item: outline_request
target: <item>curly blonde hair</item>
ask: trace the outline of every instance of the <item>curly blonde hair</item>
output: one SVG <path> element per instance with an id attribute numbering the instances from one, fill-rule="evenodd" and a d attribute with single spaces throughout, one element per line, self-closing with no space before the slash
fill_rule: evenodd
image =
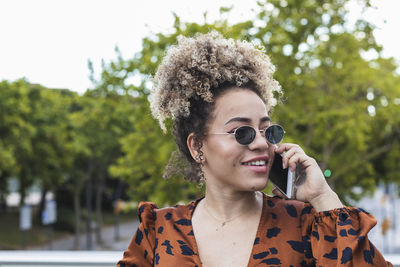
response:
<path id="1" fill-rule="evenodd" d="M 218 32 L 212 32 L 191 38 L 180 36 L 177 44 L 169 48 L 154 77 L 154 86 L 151 92 L 151 108 L 153 116 L 158 120 L 162 129 L 166 132 L 165 119 L 172 118 L 174 125 L 174 137 L 180 151 L 197 171 L 190 174 L 184 171 L 184 177 L 192 181 L 200 181 L 199 172 L 200 167 L 192 158 L 186 144 L 187 135 L 194 131 L 200 149 L 207 127 L 207 123 L 214 108 L 213 104 L 218 96 L 224 91 L 233 87 L 240 87 L 252 90 L 263 99 L 268 111 L 277 104 L 276 96 L 282 93 L 279 83 L 272 78 L 275 68 L 266 54 L 263 47 L 258 47 L 249 42 L 223 38 Z M 167 167 L 167 173 L 176 172 L 170 164 Z M 175 154 L 173 162 L 177 162 Z M 185 167 L 186 170 L 193 169 Z"/>

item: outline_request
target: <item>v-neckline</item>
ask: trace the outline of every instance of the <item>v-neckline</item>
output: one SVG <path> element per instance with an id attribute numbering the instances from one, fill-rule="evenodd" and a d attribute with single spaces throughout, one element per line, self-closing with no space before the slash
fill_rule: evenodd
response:
<path id="1" fill-rule="evenodd" d="M 196 261 L 199 265 L 199 267 L 202 266 L 196 239 L 193 228 L 192 220 L 194 211 L 198 205 L 201 200 L 205 198 L 203 197 L 202 197 L 190 203 L 188 213 L 188 218 L 190 221 L 191 233 L 193 233 L 193 235 L 191 235 L 192 247 L 194 252 L 194 257 L 196 257 Z M 265 193 L 261 192 L 263 197 L 262 210 L 258 225 L 256 234 L 253 243 L 252 248 L 248 262 L 247 266 L 251 266 L 250 264 L 252 263 L 254 251 L 256 243 L 257 237 L 258 239 L 261 235 L 262 229 L 264 229 L 263 225 L 264 227 L 265 222 L 263 218 L 266 218 L 266 205 L 267 197 Z"/>

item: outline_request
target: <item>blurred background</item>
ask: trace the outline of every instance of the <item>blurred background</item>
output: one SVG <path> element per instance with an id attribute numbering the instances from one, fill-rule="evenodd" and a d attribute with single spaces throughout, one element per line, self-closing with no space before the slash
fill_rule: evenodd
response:
<path id="1" fill-rule="evenodd" d="M 373 214 L 379 222 L 370 234 L 371 241 L 385 254 L 400 255 L 400 206 L 399 195 L 400 169 L 400 41 L 397 36 L 400 20 L 397 12 L 400 7 L 399 1 L 338 0 L 182 1 L 136 1 L 132 0 L 98 1 L 44 1 L 0 0 L 0 250 L 85 250 L 116 251 L 121 257 L 137 227 L 136 207 L 140 201 L 155 201 L 160 207 L 197 199 L 203 194 L 203 188 L 186 182 L 178 176 L 168 180 L 162 180 L 163 171 L 171 153 L 176 149 L 170 132 L 163 134 L 149 109 L 149 91 L 152 86 L 151 78 L 167 48 L 175 43 L 178 35 L 190 36 L 215 30 L 227 37 L 247 40 L 265 48 L 276 68 L 275 78 L 280 82 L 284 90 L 283 104 L 276 106 L 272 120 L 283 125 L 287 134 L 285 142 L 296 142 L 318 161 L 328 182 L 346 204 L 359 206 Z"/>

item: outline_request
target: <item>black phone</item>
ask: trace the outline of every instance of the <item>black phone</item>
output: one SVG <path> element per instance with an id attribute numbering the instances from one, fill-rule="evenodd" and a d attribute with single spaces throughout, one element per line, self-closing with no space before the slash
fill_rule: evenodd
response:
<path id="1" fill-rule="evenodd" d="M 289 168 L 283 169 L 282 162 L 282 156 L 279 154 L 275 153 L 274 161 L 271 167 L 269 174 L 269 181 L 271 181 L 276 188 L 289 199 L 292 199 L 294 196 L 294 187 L 295 177 L 296 173 L 292 172 Z"/>

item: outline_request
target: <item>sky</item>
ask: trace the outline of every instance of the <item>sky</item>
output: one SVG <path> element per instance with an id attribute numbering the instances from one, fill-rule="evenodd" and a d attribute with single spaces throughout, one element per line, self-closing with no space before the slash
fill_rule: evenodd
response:
<path id="1" fill-rule="evenodd" d="M 204 22 L 203 13 L 207 11 L 208 22 L 212 22 L 219 15 L 218 11 L 221 6 L 234 6 L 228 20 L 233 23 L 253 18 L 252 11 L 256 6 L 256 1 L 232 0 L 204 0 L 200 1 L 188 0 L 56 0 L 0 0 L 0 80 L 12 81 L 24 77 L 32 83 L 38 83 L 51 88 L 65 88 L 82 93 L 92 85 L 89 79 L 88 60 L 93 62 L 96 73 L 100 73 L 102 58 L 107 62 L 115 58 L 114 47 L 118 46 L 124 58 L 130 58 L 141 49 L 141 39 L 153 32 L 169 32 L 174 19 L 173 11 L 184 21 Z M 383 56 L 388 57 L 395 57 L 400 63 L 400 39 L 396 37 L 400 23 L 400 17 L 397 13 L 400 8 L 400 0 L 375 0 L 371 1 L 377 8 L 370 11 L 362 16 L 377 25 L 375 32 L 376 40 L 384 47 Z M 351 20 L 359 16 L 360 10 L 357 4 L 357 0 L 353 0 L 349 6 L 351 12 L 349 18 Z"/>

